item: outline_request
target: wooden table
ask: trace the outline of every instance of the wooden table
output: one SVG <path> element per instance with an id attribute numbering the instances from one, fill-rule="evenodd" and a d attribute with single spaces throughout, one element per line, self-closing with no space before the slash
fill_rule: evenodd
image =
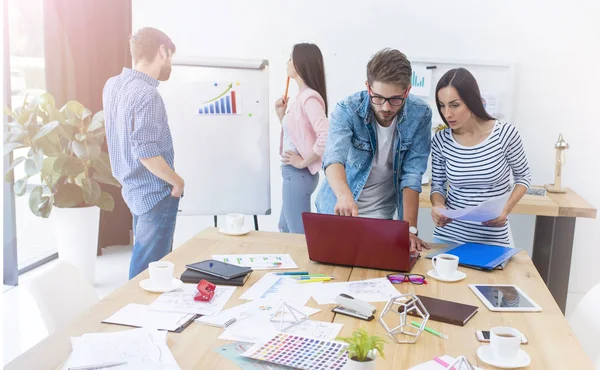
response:
<path id="1" fill-rule="evenodd" d="M 376 369 L 404 369 L 432 359 L 434 355 L 466 355 L 472 363 L 489 369 L 476 358 L 476 350 L 481 344 L 476 340 L 475 331 L 499 325 L 509 325 L 523 331 L 531 343 L 522 347 L 532 357 L 532 365 L 527 369 L 593 369 L 593 365 L 574 336 L 565 319 L 526 253 L 522 251 L 510 262 L 505 270 L 488 273 L 467 269 L 468 278 L 458 283 L 441 283 L 429 278 L 429 284 L 420 286 L 404 283 L 396 286 L 402 293 L 411 292 L 480 306 L 480 310 L 465 326 L 461 327 L 430 321 L 428 326 L 450 336 L 450 340 L 445 340 L 424 332 L 415 344 L 395 344 L 389 337 L 385 346 L 386 360 L 378 359 Z M 334 275 L 337 281 L 359 280 L 386 276 L 386 271 L 325 265 L 309 262 L 304 236 L 300 235 L 259 232 L 252 232 L 246 237 L 227 237 L 210 228 L 204 231 L 164 258 L 175 263 L 176 274 L 182 274 L 185 264 L 209 258 L 214 254 L 260 253 L 289 253 L 298 265 L 300 270 Z M 5 369 L 59 369 L 71 351 L 69 337 L 91 332 L 126 330 L 126 327 L 102 324 L 103 320 L 128 303 L 150 304 L 158 297 L 138 287 L 138 282 L 148 277 L 147 270 L 98 303 L 68 327 L 55 333 L 10 363 Z M 193 323 L 180 334 L 168 333 L 168 344 L 181 369 L 239 369 L 235 364 L 217 354 L 213 349 L 229 342 L 216 339 L 223 329 Z M 542 313 L 491 313 L 467 287 L 467 283 L 516 283 L 544 309 Z M 354 329 L 360 326 L 366 327 L 370 332 L 385 336 L 383 329 L 375 320 L 370 323 L 330 312 L 333 305 L 319 305 L 311 298 L 307 306 L 320 308 L 321 312 L 312 316 L 312 320 L 344 323 L 341 336 L 349 336 Z M 238 298 L 266 272 L 254 271 L 245 286 L 237 289 L 225 308 L 229 308 L 245 302 Z M 425 274 L 430 268 L 430 260 L 420 259 L 412 272 Z M 385 303 L 376 303 L 379 313 Z"/>
<path id="2" fill-rule="evenodd" d="M 571 189 L 567 189 L 566 193 L 562 194 L 554 193 L 548 193 L 544 196 L 525 195 L 515 207 L 512 213 L 519 214 L 527 214 L 536 216 L 532 254 L 532 261 L 564 314 L 566 305 L 576 218 L 596 218 L 596 209 Z M 423 190 L 420 196 L 420 208 L 431 208 L 430 195 L 430 186 L 423 186 Z"/>

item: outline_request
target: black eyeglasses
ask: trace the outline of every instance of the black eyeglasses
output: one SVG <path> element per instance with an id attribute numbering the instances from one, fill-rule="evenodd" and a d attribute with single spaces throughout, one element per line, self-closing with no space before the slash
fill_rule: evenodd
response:
<path id="1" fill-rule="evenodd" d="M 386 101 L 392 106 L 402 106 L 403 102 L 404 102 L 405 98 L 401 97 L 383 98 L 385 97 L 370 95 L 370 102 L 376 105 L 384 105 Z"/>
<path id="2" fill-rule="evenodd" d="M 388 280 L 393 284 L 399 284 L 408 281 L 414 284 L 419 285 L 428 284 L 424 275 L 416 274 L 409 274 L 393 273 L 387 275 Z"/>

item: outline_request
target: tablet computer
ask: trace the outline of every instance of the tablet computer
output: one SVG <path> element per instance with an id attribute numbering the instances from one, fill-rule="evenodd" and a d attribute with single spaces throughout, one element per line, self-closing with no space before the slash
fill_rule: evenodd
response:
<path id="1" fill-rule="evenodd" d="M 250 273 L 252 270 L 248 267 L 243 267 L 211 259 L 191 264 L 186 265 L 186 268 L 197 271 L 229 280 Z"/>
<path id="2" fill-rule="evenodd" d="M 541 307 L 521 290 L 518 286 L 506 284 L 470 284 L 469 286 L 472 290 L 488 309 L 492 311 L 542 311 Z"/>

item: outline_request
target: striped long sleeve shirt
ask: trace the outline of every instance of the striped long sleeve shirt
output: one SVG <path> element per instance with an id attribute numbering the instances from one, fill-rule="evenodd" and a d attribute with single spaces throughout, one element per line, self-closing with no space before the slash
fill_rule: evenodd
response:
<path id="1" fill-rule="evenodd" d="M 455 140 L 450 129 L 437 132 L 432 141 L 432 194 L 436 192 L 442 194 L 446 199 L 446 208 L 450 210 L 460 209 L 470 206 L 475 206 L 486 200 L 503 195 L 513 190 L 512 174 L 515 184 L 530 187 L 531 176 L 527 158 L 518 131 L 510 124 L 497 121 L 490 135 L 478 145 L 467 147 L 460 144 Z M 503 227 L 489 227 L 477 222 L 461 221 L 455 220 L 444 227 L 435 227 L 433 236 L 454 243 L 473 242 L 504 246 L 510 246 L 508 224 Z"/>

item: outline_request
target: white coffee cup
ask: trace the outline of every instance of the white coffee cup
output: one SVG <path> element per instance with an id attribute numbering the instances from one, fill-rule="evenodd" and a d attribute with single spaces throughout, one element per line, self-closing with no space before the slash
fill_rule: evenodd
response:
<path id="1" fill-rule="evenodd" d="M 521 343 L 521 334 L 517 329 L 509 327 L 495 327 L 490 330 L 490 344 L 493 356 L 497 360 L 501 360 L 510 361 L 516 359 Z"/>
<path id="2" fill-rule="evenodd" d="M 245 218 L 243 214 L 233 213 L 231 213 L 226 215 L 226 225 L 228 230 L 233 231 L 241 231 L 243 227 L 244 223 L 244 218 Z"/>
<path id="3" fill-rule="evenodd" d="M 449 254 L 439 254 L 439 255 L 432 257 L 432 264 L 435 269 L 440 277 L 446 278 L 450 278 L 454 277 L 458 267 L 459 259 L 457 256 Z"/>
<path id="4" fill-rule="evenodd" d="M 156 262 L 151 262 L 149 265 L 149 271 L 150 279 L 154 287 L 158 289 L 166 289 L 170 288 L 172 282 L 174 271 L 174 263 L 167 261 L 158 261 Z"/>

